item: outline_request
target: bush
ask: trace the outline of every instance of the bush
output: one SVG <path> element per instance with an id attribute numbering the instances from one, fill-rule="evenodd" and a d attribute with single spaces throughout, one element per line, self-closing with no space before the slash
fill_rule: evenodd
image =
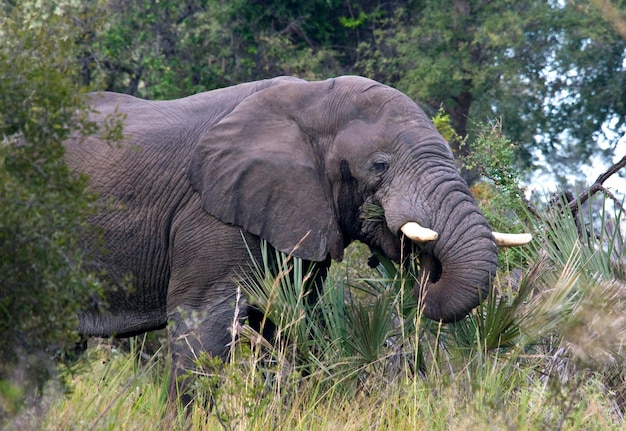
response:
<path id="1" fill-rule="evenodd" d="M 24 6 L 13 7 L 3 3 L 0 21 L 2 43 L 0 47 L 0 218 L 0 389 L 0 417 L 16 413 L 25 397 L 39 392 L 44 381 L 54 370 L 52 358 L 75 344 L 78 309 L 98 288 L 97 282 L 82 269 L 83 256 L 76 244 L 80 234 L 86 227 L 85 218 L 92 210 L 95 200 L 86 193 L 86 178 L 73 177 L 63 161 L 64 149 L 62 142 L 72 133 L 93 133 L 93 128 L 79 112 L 81 101 L 75 78 L 73 39 L 76 35 L 68 19 L 58 12 L 41 9 L 38 15 L 30 14 Z"/>

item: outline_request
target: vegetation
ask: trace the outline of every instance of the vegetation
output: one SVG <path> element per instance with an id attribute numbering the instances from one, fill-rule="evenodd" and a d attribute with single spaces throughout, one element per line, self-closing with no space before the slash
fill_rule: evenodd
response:
<path id="1" fill-rule="evenodd" d="M 72 38 L 72 26 L 62 17 L 50 17 L 51 27 L 44 26 L 20 9 L 6 9 L 7 14 L 1 17 L 0 72 L 0 230 L 0 392 L 0 418 L 15 413 L 26 397 L 35 395 L 57 365 L 51 359 L 64 350 L 70 350 L 77 341 L 75 330 L 79 307 L 91 295 L 97 293 L 97 282 L 83 270 L 84 256 L 77 246 L 77 239 L 86 227 L 84 217 L 91 212 L 95 201 L 85 192 L 87 179 L 72 177 L 63 162 L 63 141 L 72 132 L 91 133 L 93 128 L 76 110 L 82 105 L 72 66 L 72 52 L 64 41 Z"/>
<path id="2" fill-rule="evenodd" d="M 172 2 L 149 0 L 82 0 L 74 13 L 82 36 L 81 63 L 83 84 L 150 98 L 170 98 L 258 79 L 290 74 L 309 79 L 323 79 L 343 74 L 360 74 L 391 85 L 419 101 L 431 117 L 442 108 L 450 117 L 456 134 L 473 142 L 478 131 L 471 122 L 502 117 L 502 130 L 517 145 L 515 165 L 527 167 L 544 160 L 543 167 L 565 183 L 563 172 L 573 173 L 595 155 L 608 159 L 623 132 L 626 109 L 623 80 L 626 42 L 619 33 L 620 10 L 624 10 L 624 0 L 605 2 L 595 1 L 476 1 L 398 0 L 384 1 L 312 0 L 305 2 L 278 0 L 243 1 L 191 0 Z M 450 143 L 458 156 L 467 156 L 469 148 L 454 140 Z M 478 173 L 461 165 L 463 175 L 472 183 L 479 179 Z"/>
<path id="3" fill-rule="evenodd" d="M 421 318 L 418 305 L 406 294 L 417 280 L 413 272 L 400 273 L 384 259 L 375 276 L 358 284 L 360 295 L 337 279 L 330 280 L 319 303 L 308 310 L 301 282 L 307 275 L 299 260 L 282 255 L 283 269 L 294 268 L 297 277 L 292 281 L 283 274 L 272 280 L 261 273 L 241 288 L 279 324 L 277 342 L 271 343 L 249 327 L 238 328 L 242 338 L 233 347 L 228 364 L 202 357 L 196 387 L 198 398 L 188 416 L 165 407 L 167 367 L 160 351 L 141 365 L 136 360 L 142 343 L 133 346 L 130 353 L 121 353 L 105 343 L 94 349 L 85 361 L 90 370 L 74 380 L 74 392 L 51 409 L 43 428 L 106 429 L 269 429 L 466 429 L 474 425 L 500 429 L 621 429 L 626 409 L 626 382 L 623 341 L 626 336 L 626 263 L 623 242 L 623 214 L 617 211 L 617 219 L 609 220 L 604 213 L 591 215 L 601 233 L 587 244 L 580 242 L 573 214 L 566 209 L 563 214 L 553 209 L 542 212 L 553 221 L 539 230 L 536 244 L 524 250 L 529 267 L 505 271 L 496 279 L 493 294 L 469 317 L 453 325 L 439 325 Z"/>
<path id="4" fill-rule="evenodd" d="M 272 342 L 246 325 L 235 328 L 241 337 L 233 344 L 227 364 L 205 356 L 199 359 L 195 387 L 197 398 L 188 415 L 166 406 L 167 365 L 160 350 L 143 364 L 136 361 L 143 343 L 132 345 L 130 353 L 119 353 L 109 344 L 100 344 L 84 362 L 90 369 L 74 380 L 74 392 L 51 408 L 43 428 L 110 429 L 335 429 L 465 429 L 475 426 L 499 429 L 622 429 L 626 410 L 626 316 L 626 257 L 623 208 L 601 195 L 592 196 L 587 210 L 572 211 L 566 200 L 525 211 L 515 172 L 498 171 L 497 158 L 508 150 L 510 142 L 490 127 L 483 138 L 490 150 L 481 155 L 495 178 L 492 189 L 510 203 L 517 199 L 517 221 L 535 232 L 535 241 L 519 254 L 506 254 L 490 296 L 470 316 L 454 324 L 441 325 L 421 317 L 420 308 L 410 292 L 420 278 L 414 267 L 403 270 L 379 256 L 380 264 L 370 276 L 347 285 L 342 271 L 338 271 L 326 282 L 324 294 L 315 305 L 306 300 L 305 280 L 310 276 L 300 260 L 263 249 L 264 262 L 282 262 L 275 279 L 260 267 L 256 276 L 239 287 L 279 328 Z M 487 209 L 513 217 L 508 206 Z M 585 230 L 581 239 L 580 225 L 594 230 Z"/>
<path id="5" fill-rule="evenodd" d="M 0 278 L 0 426 L 18 429 L 338 429 L 466 429 L 472 426 L 531 429 L 621 429 L 626 411 L 625 333 L 626 329 L 626 261 L 623 202 L 602 188 L 603 177 L 575 200 L 558 196 L 527 203 L 521 184 L 530 162 L 543 158 L 559 173 L 570 172 L 599 152 L 609 157 L 625 127 L 623 2 L 461 1 L 392 0 L 388 2 L 327 0 L 292 1 L 143 0 L 0 1 Z M 296 270 L 296 277 L 267 278 L 263 271 L 240 288 L 280 325 L 274 344 L 245 325 L 227 363 L 201 357 L 196 385 L 197 399 L 189 416 L 166 404 L 167 352 L 147 341 L 131 340 L 130 353 L 114 344 L 99 344 L 69 368 L 52 362 L 74 344 L 77 309 L 100 289 L 94 276 L 83 270 L 86 259 L 75 244 L 96 201 L 85 190 L 86 179 L 72 177 L 62 162 L 62 141 L 71 133 L 96 133 L 81 114 L 81 91 L 107 88 L 157 100 L 283 74 L 319 79 L 347 73 L 363 74 L 396 87 L 419 100 L 454 147 L 468 180 L 483 179 L 472 188 L 491 224 L 502 230 L 533 230 L 536 241 L 520 251 L 503 251 L 492 295 L 472 315 L 453 325 L 439 325 L 421 318 L 419 306 L 408 293 L 419 278 L 414 269 L 401 271 L 384 259 L 373 274 L 353 263 L 367 252 L 356 247 L 341 266 L 335 266 L 319 303 L 310 305 L 301 284 L 308 272 L 297 259 L 279 255 L 284 267 Z M 28 400 L 44 396 L 39 410 L 20 409 Z M 58 373 L 67 386 L 43 385 L 49 375 Z M 473 119 L 502 118 L 485 126 Z M 611 175 L 625 166 L 616 164 Z"/>

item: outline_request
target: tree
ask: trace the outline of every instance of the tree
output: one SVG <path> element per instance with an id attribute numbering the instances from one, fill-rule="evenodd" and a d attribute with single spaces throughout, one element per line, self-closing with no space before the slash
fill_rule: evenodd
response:
<path id="1" fill-rule="evenodd" d="M 73 45 L 74 31 L 68 19 L 53 8 L 39 8 L 38 13 L 23 3 L 20 7 L 2 3 L 0 58 L 0 215 L 0 361 L 0 426 L 2 417 L 16 412 L 26 396 L 36 394 L 41 385 L 54 370 L 53 357 L 76 344 L 76 328 L 79 307 L 98 292 L 98 283 L 81 268 L 84 257 L 77 244 L 77 239 L 86 227 L 85 218 L 92 210 L 95 200 L 86 193 L 86 179 L 73 177 L 63 162 L 64 147 L 61 142 L 71 133 L 93 133 L 93 128 L 78 111 L 82 104 L 76 78 Z"/>
<path id="2" fill-rule="evenodd" d="M 334 29 L 327 19 L 334 9 L 333 3 L 322 0 L 307 2 L 264 1 L 252 2 L 240 0 L 226 2 L 219 0 L 188 0 L 173 3 L 154 0 L 109 1 L 103 2 L 90 0 L 82 3 L 83 57 L 83 83 L 105 89 L 155 99 L 178 97 L 202 91 L 285 74 L 317 79 L 342 73 L 330 37 Z"/>
<path id="3" fill-rule="evenodd" d="M 453 2 L 417 1 L 399 2 L 392 15 L 384 14 L 377 17 L 372 41 L 361 45 L 360 70 L 367 75 L 396 86 L 418 100 L 434 113 L 442 106 L 451 117 L 457 135 L 472 137 L 472 122 L 501 117 L 504 131 L 511 139 L 522 144 L 519 158 L 526 166 L 531 162 L 533 152 L 539 150 L 554 167 L 574 169 L 587 161 L 591 154 L 599 152 L 596 140 L 608 123 L 616 130 L 624 127 L 626 94 L 623 83 L 626 76 L 624 66 L 626 44 L 612 28 L 606 24 L 598 10 L 586 2 L 514 1 L 506 0 L 490 1 L 457 0 Z M 462 157 L 467 154 L 467 148 L 453 141 L 453 150 Z M 477 173 L 465 171 L 465 177 L 470 183 L 477 178 Z"/>
<path id="4" fill-rule="evenodd" d="M 398 88 L 417 100 L 432 116 L 442 107 L 450 116 L 457 135 L 471 142 L 477 134 L 475 124 L 501 117 L 504 133 L 514 142 L 520 142 L 519 167 L 530 167 L 540 154 L 556 172 L 573 171 L 595 154 L 608 155 L 625 123 L 624 61 L 626 44 L 617 31 L 620 20 L 619 9 L 625 2 L 610 4 L 594 0 L 559 2 L 544 0 L 511 1 L 456 0 L 448 3 L 429 0 L 402 0 L 380 1 L 316 0 L 301 2 L 286 0 L 189 0 L 173 3 L 154 0 L 108 1 L 85 0 L 81 3 L 85 15 L 100 18 L 83 21 L 83 83 L 154 99 L 177 97 L 205 90 L 286 74 L 311 79 L 322 79 L 342 74 L 361 74 Z M 466 157 L 469 148 L 459 140 L 450 142 L 457 156 Z M 477 173 L 461 167 L 469 183 L 477 179 Z M 597 139 L 607 139 L 609 150 L 600 150 Z"/>

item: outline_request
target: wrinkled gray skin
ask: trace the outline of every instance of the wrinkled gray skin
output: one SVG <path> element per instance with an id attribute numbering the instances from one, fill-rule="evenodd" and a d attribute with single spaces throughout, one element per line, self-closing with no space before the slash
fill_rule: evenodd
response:
<path id="1" fill-rule="evenodd" d="M 170 101 L 146 101 L 122 94 L 102 93 L 90 95 L 96 122 L 116 111 L 125 114 L 125 142 L 111 145 L 95 138 L 68 141 L 66 161 L 73 170 L 90 175 L 92 188 L 110 205 L 91 221 L 104 230 L 105 251 L 96 251 L 95 269 L 105 270 L 112 287 L 107 292 L 107 306 L 95 304 L 82 315 L 79 331 L 92 336 L 129 335 L 161 328 L 170 320 L 175 375 L 190 364 L 191 349 L 225 357 L 236 306 L 236 279 L 242 278 L 250 257 L 243 238 L 253 252 L 259 249 L 259 237 L 268 240 L 275 248 L 327 267 L 332 259 L 341 260 L 344 248 L 355 239 L 399 262 L 406 251 L 399 228 L 412 220 L 439 233 L 438 240 L 420 244 L 422 268 L 429 281 L 414 293 L 423 301 L 427 317 L 448 322 L 464 317 L 483 298 L 496 271 L 497 251 L 490 228 L 456 169 L 450 149 L 422 110 L 403 93 L 368 79 L 348 76 L 319 82 L 309 82 L 285 77 L 239 85 Z M 363 220 L 360 209 L 365 201 L 383 206 L 387 222 Z M 239 319 L 245 317 L 249 307 L 241 302 Z"/>

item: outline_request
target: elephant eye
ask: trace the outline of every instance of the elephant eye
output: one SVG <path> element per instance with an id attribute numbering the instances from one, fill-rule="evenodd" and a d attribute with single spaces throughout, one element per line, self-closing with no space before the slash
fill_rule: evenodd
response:
<path id="1" fill-rule="evenodd" d="M 385 172 L 388 168 L 389 164 L 387 162 L 379 161 L 378 162 L 374 162 L 372 166 L 372 170 L 377 174 L 381 174 Z"/>

